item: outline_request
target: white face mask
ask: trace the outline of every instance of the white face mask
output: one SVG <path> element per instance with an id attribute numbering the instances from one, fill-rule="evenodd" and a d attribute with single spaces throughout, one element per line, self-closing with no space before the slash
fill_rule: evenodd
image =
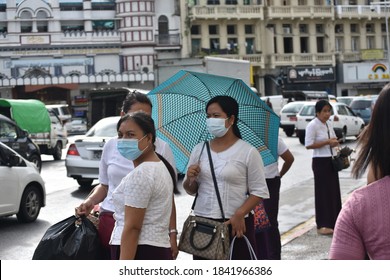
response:
<path id="1" fill-rule="evenodd" d="M 218 118 L 207 118 L 206 121 L 207 128 L 210 134 L 214 136 L 215 137 L 222 137 L 226 134 L 230 127 L 230 125 L 227 129 L 225 126 L 225 121 L 229 118 L 224 119 Z"/>

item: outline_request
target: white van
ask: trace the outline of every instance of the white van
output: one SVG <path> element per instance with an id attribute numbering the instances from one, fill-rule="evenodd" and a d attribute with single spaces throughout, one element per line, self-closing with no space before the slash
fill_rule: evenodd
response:
<path id="1" fill-rule="evenodd" d="M 71 120 L 72 116 L 69 108 L 67 104 L 55 104 L 51 105 L 46 105 L 46 109 L 50 109 L 58 116 L 65 126 L 67 132 L 70 132 L 72 127 L 71 122 Z"/>
<path id="2" fill-rule="evenodd" d="M 285 98 L 281 95 L 273 95 L 269 96 L 262 96 L 261 98 L 265 103 L 267 99 L 269 99 L 272 105 L 272 108 L 275 113 L 279 116 L 280 116 L 280 112 L 283 107 L 287 104 L 287 99 Z"/>

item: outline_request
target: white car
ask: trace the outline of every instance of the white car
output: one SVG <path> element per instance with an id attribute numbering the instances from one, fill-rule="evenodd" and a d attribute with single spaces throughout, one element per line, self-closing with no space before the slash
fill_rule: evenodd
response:
<path id="1" fill-rule="evenodd" d="M 44 182 L 36 166 L 22 157 L 13 150 L 1 142 L 0 143 L 0 217 L 9 216 L 16 214 L 18 221 L 23 222 L 32 222 L 36 220 L 40 212 L 41 207 L 44 207 L 46 203 L 46 192 Z"/>
<path id="2" fill-rule="evenodd" d="M 294 101 L 296 102 L 291 102 L 285 105 L 284 106 L 280 112 L 280 126 L 284 131 L 287 136 L 290 137 L 294 134 L 295 130 L 295 126 L 297 121 L 297 117 L 296 116 L 302 107 L 306 102 L 304 101 Z"/>
<path id="3" fill-rule="evenodd" d="M 94 179 L 98 179 L 99 171 L 99 164 L 103 149 L 105 143 L 110 139 L 118 135 L 116 127 L 120 117 L 118 116 L 111 117 L 103 118 L 90 128 L 86 134 L 82 136 L 76 136 L 75 140 L 70 144 L 66 155 L 65 164 L 67 172 L 67 176 L 76 179 L 78 183 L 81 187 L 90 187 L 92 184 Z"/>
<path id="4" fill-rule="evenodd" d="M 346 104 L 338 102 L 331 102 L 332 108 L 332 114 L 329 120 L 332 122 L 336 135 L 342 142 L 346 142 L 346 137 L 350 136 L 354 136 L 358 137 L 363 130 L 365 125 L 363 119 L 355 115 L 355 114 Z M 316 102 L 306 102 L 297 115 L 296 132 L 298 137 L 301 144 L 304 144 L 305 138 L 305 130 L 308 124 L 315 116 L 315 106 Z"/>

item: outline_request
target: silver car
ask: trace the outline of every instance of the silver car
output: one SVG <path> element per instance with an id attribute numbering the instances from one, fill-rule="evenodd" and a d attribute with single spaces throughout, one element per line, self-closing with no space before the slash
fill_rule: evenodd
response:
<path id="1" fill-rule="evenodd" d="M 99 164 L 103 149 L 106 142 L 117 135 L 117 131 L 116 127 L 120 117 L 116 116 L 114 117 L 108 117 L 100 120 L 92 127 L 88 131 L 84 136 L 78 136 L 74 142 L 70 144 L 66 155 L 65 164 L 67 172 L 67 176 L 76 179 L 78 183 L 81 187 L 90 187 L 92 184 L 94 179 L 98 179 L 99 171 Z"/>

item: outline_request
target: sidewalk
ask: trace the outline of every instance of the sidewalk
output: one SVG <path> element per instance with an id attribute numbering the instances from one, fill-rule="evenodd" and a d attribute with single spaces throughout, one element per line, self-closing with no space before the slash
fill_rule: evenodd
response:
<path id="1" fill-rule="evenodd" d="M 282 247 L 282 260 L 323 260 L 328 259 L 328 254 L 332 240 L 332 236 L 317 235 L 317 232 L 314 214 L 312 217 L 291 229 L 283 233 L 281 237 Z M 344 176 L 343 172 L 340 172 L 340 180 L 341 192 L 343 204 L 351 192 L 356 189 L 365 185 L 366 179 L 365 177 L 357 180 L 353 179 L 348 176 Z"/>

